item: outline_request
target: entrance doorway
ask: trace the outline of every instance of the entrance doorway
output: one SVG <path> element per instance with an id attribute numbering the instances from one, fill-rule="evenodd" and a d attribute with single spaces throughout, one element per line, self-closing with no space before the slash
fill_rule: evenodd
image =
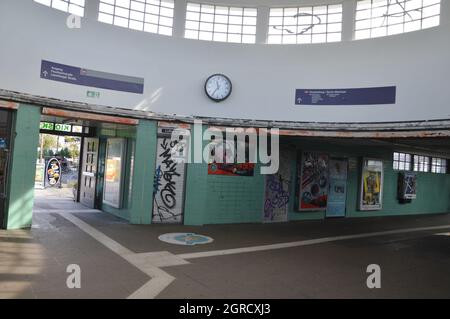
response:
<path id="1" fill-rule="evenodd" d="M 133 169 L 133 165 L 128 163 L 134 159 L 133 141 L 138 121 L 133 119 L 48 108 L 44 108 L 41 116 L 40 133 L 40 141 L 38 149 L 38 159 L 36 165 L 35 192 L 34 210 L 43 212 L 51 210 L 64 211 L 92 211 L 92 209 L 101 209 L 107 211 L 117 211 L 130 208 L 130 201 Z M 111 147 L 114 141 L 123 141 L 121 151 L 116 154 Z"/>
<path id="2" fill-rule="evenodd" d="M 11 138 L 11 124 L 12 118 L 11 111 L 0 109 L 0 229 L 5 227 L 6 219 L 6 212 L 7 190 L 7 186 L 8 180 L 11 149 L 10 136 Z"/>
<path id="3" fill-rule="evenodd" d="M 36 172 L 35 185 L 36 193 L 42 196 L 57 198 L 64 198 L 71 199 L 75 201 L 77 193 L 80 161 L 81 137 L 76 136 L 41 133 L 39 137 L 38 158 L 36 165 Z"/>
<path id="4" fill-rule="evenodd" d="M 41 116 L 39 143 L 37 153 L 35 184 L 35 210 L 64 209 L 82 209 L 83 207 L 76 202 L 80 201 L 81 178 L 87 167 L 90 173 L 95 173 L 91 166 L 97 166 L 97 157 L 90 152 L 85 152 L 84 147 L 85 141 L 90 139 L 96 130 L 80 122 L 73 120 L 48 116 Z M 88 201 L 83 201 L 89 208 L 93 208 L 94 204 Z M 95 190 L 95 180 L 90 182 Z M 89 143 L 89 150 L 91 150 L 91 143 Z"/>

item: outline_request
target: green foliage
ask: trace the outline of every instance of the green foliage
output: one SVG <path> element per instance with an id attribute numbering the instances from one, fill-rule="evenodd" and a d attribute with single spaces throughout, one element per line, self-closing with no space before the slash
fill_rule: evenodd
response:
<path id="1" fill-rule="evenodd" d="M 45 156 L 43 157 L 53 157 L 55 155 L 52 149 L 44 149 L 43 155 Z"/>
<path id="2" fill-rule="evenodd" d="M 44 150 L 44 151 L 52 148 L 56 148 L 57 144 L 57 136 L 45 134 L 42 134 L 41 138 L 43 139 L 42 145 Z"/>
<path id="3" fill-rule="evenodd" d="M 70 158 L 72 157 L 69 148 L 65 147 L 66 148 L 63 148 L 59 151 L 57 155 L 61 157 Z"/>

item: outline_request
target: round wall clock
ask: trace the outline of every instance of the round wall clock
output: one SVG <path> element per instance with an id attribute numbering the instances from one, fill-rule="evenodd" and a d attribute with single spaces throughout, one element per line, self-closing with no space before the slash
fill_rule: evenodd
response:
<path id="1" fill-rule="evenodd" d="M 208 97 L 212 100 L 216 102 L 220 102 L 226 99 L 230 96 L 232 89 L 232 84 L 229 78 L 222 74 L 213 74 L 206 80 L 205 85 L 205 92 Z"/>

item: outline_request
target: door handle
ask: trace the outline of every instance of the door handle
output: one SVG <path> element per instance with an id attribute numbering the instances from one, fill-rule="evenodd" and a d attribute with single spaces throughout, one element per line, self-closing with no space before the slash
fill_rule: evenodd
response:
<path id="1" fill-rule="evenodd" d="M 92 177 L 96 177 L 96 174 L 91 172 L 83 172 L 82 174 L 83 176 Z"/>

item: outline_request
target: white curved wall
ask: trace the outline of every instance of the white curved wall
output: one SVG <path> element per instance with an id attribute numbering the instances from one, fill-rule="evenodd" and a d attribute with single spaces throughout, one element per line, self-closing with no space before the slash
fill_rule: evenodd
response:
<path id="1" fill-rule="evenodd" d="M 450 119 L 450 91 L 448 87 L 450 66 L 450 27 L 447 1 L 443 1 L 441 27 L 383 38 L 327 44 L 301 45 L 248 45 L 208 42 L 162 36 L 120 28 L 95 21 L 95 12 L 86 15 L 81 29 L 67 29 L 66 24 L 67 14 L 35 3 L 31 0 L 1 0 L 0 5 L 0 88 L 56 98 L 117 107 L 152 111 L 170 114 L 247 119 L 331 122 L 366 122 Z M 41 59 L 97 70 L 145 78 L 145 91 L 142 95 L 94 89 L 102 93 L 99 99 L 86 98 L 88 88 L 39 79 Z M 295 88 L 339 88 L 384 86 L 397 85 L 397 103 L 393 105 L 357 106 L 295 106 L 294 101 Z M 227 101 L 218 104 L 210 101 L 203 93 L 204 80 L 211 74 L 217 72 L 226 73 L 233 80 L 233 94 Z"/>

